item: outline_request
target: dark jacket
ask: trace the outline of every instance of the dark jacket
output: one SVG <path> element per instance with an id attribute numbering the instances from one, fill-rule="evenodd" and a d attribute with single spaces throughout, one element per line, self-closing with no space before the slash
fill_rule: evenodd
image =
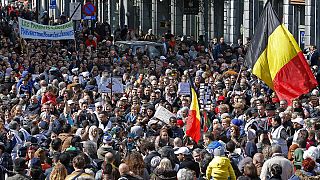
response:
<path id="1" fill-rule="evenodd" d="M 180 169 L 186 168 L 192 170 L 196 172 L 196 177 L 199 177 L 200 173 L 200 168 L 199 163 L 194 161 L 194 160 L 189 157 L 188 158 L 180 163 L 179 168 Z"/>
<path id="2" fill-rule="evenodd" d="M 156 151 L 152 151 L 144 158 L 145 166 L 146 164 L 146 168 L 148 171 L 150 175 L 152 171 L 151 168 L 151 162 L 152 158 L 158 156 L 160 157 L 160 154 Z"/>

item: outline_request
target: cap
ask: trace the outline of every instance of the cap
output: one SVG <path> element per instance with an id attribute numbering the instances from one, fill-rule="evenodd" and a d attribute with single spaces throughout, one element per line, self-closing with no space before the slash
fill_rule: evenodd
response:
<path id="1" fill-rule="evenodd" d="M 184 125 L 184 124 L 183 120 L 179 119 L 178 119 L 176 124 L 181 127 L 185 126 Z"/>
<path id="2" fill-rule="evenodd" d="M 173 152 L 176 154 L 180 154 L 189 155 L 190 154 L 190 150 L 186 147 L 180 147 L 177 151 Z"/>
<path id="3" fill-rule="evenodd" d="M 225 150 L 223 146 L 218 146 L 220 147 L 215 148 L 213 151 L 214 156 L 225 156 Z"/>
<path id="4" fill-rule="evenodd" d="M 127 97 L 124 97 L 124 96 L 120 98 L 121 101 L 126 100 L 127 100 Z"/>
<path id="5" fill-rule="evenodd" d="M 105 134 L 103 137 L 103 143 L 110 143 L 112 140 L 112 138 L 111 134 L 107 133 L 109 134 Z"/>
<path id="6" fill-rule="evenodd" d="M 48 123 L 46 121 L 42 121 L 39 123 L 39 127 L 42 129 L 47 130 L 48 128 Z"/>
<path id="7" fill-rule="evenodd" d="M 161 93 L 161 90 L 160 89 L 156 89 L 155 92 L 156 93 Z"/>
<path id="8" fill-rule="evenodd" d="M 160 60 L 166 60 L 166 57 L 164 56 L 160 56 Z"/>
<path id="9" fill-rule="evenodd" d="M 148 123 L 148 125 L 149 127 L 153 125 L 153 124 L 157 124 L 158 122 L 159 121 L 155 119 L 151 119 Z"/>
<path id="10" fill-rule="evenodd" d="M 225 99 L 225 97 L 223 96 L 219 96 L 218 99 L 218 101 L 224 101 Z"/>
<path id="11" fill-rule="evenodd" d="M 98 107 L 103 105 L 102 102 L 96 102 L 95 105 L 95 107 Z"/>
<path id="12" fill-rule="evenodd" d="M 243 121 L 239 119 L 234 119 L 230 122 L 233 124 L 237 126 L 241 126 L 243 123 Z"/>
<path id="13" fill-rule="evenodd" d="M 75 68 L 71 70 L 73 73 L 74 73 L 78 72 L 79 68 Z"/>
<path id="14" fill-rule="evenodd" d="M 85 77 L 89 77 L 89 73 L 90 74 L 87 70 L 86 72 L 82 72 L 82 76 Z"/>
<path id="15" fill-rule="evenodd" d="M 293 123 L 297 123 L 303 126 L 304 124 L 304 120 L 303 119 L 298 117 L 298 118 L 293 119 L 292 121 Z"/>
<path id="16" fill-rule="evenodd" d="M 67 101 L 68 105 L 76 103 L 72 100 L 69 100 Z"/>

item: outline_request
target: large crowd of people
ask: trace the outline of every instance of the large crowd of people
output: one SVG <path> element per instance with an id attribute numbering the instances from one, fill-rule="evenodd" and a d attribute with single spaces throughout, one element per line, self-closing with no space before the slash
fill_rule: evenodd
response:
<path id="1" fill-rule="evenodd" d="M 17 17 L 34 20 L 32 11 L 24 8 L 0 7 L 0 22 L 0 179 L 69 180 L 129 180 L 133 179 L 156 180 L 192 180 L 196 179 L 233 180 L 293 180 L 320 179 L 320 122 L 319 88 L 290 102 L 278 99 L 276 94 L 250 72 L 250 68 L 244 66 L 245 53 L 251 41 L 244 45 L 241 40 L 232 44 L 225 43 L 223 38 L 215 38 L 206 44 L 201 36 L 197 42 L 192 36 L 177 37 L 169 32 L 158 39 L 151 31 L 142 36 L 136 35 L 126 27 L 113 33 L 104 23 L 96 23 L 95 28 L 90 30 L 84 23 L 75 41 L 68 40 L 41 40 L 23 39 L 19 37 Z M 191 101 L 190 93 L 180 93 L 179 83 L 191 82 L 198 95 L 201 108 L 201 141 L 196 143 L 186 135 L 189 108 Z M 123 50 L 114 45 L 114 40 L 155 40 L 163 45 L 163 55 L 152 58 L 145 52 L 139 50 L 134 54 L 131 48 Z M 314 45 L 305 54 L 315 76 L 318 76 L 319 54 Z M 106 85 L 105 81 L 111 77 L 119 79 L 123 87 L 123 92 L 112 92 L 112 82 Z M 154 115 L 161 106 L 174 115 L 166 121 Z M 200 98 L 205 86 L 206 92 L 206 102 Z M 103 86 L 108 86 L 111 92 L 102 91 Z M 65 22 L 64 15 L 59 22 Z M 49 19 L 44 18 L 43 24 Z"/>

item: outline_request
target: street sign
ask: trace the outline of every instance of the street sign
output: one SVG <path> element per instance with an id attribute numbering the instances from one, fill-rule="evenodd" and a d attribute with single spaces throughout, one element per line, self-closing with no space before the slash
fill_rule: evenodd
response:
<path id="1" fill-rule="evenodd" d="M 95 12 L 96 12 L 96 8 L 91 2 L 87 2 L 83 7 L 83 11 L 86 16 L 94 16 Z"/>
<path id="2" fill-rule="evenodd" d="M 56 0 L 50 0 L 50 4 L 49 8 L 52 9 L 56 9 Z"/>
<path id="3" fill-rule="evenodd" d="M 69 14 L 70 16 L 73 15 L 71 19 L 74 20 L 81 20 L 81 8 L 77 6 L 80 6 L 80 2 L 71 2 L 70 5 L 69 10 Z"/>
<path id="4" fill-rule="evenodd" d="M 83 16 L 83 18 L 81 19 L 86 20 L 96 20 L 96 16 Z"/>

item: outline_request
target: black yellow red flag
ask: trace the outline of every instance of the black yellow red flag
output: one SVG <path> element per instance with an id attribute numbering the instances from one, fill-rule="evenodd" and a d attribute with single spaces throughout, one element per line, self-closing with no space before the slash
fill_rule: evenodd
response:
<path id="1" fill-rule="evenodd" d="M 280 100 L 285 99 L 291 104 L 292 99 L 294 99 L 308 92 L 317 86 L 317 82 L 302 52 L 293 36 L 281 22 L 273 9 L 269 0 L 265 6 L 264 10 L 256 27 L 255 32 L 250 45 L 245 60 L 246 67 L 252 68 L 252 73 L 265 82 L 269 87 L 275 91 Z"/>

